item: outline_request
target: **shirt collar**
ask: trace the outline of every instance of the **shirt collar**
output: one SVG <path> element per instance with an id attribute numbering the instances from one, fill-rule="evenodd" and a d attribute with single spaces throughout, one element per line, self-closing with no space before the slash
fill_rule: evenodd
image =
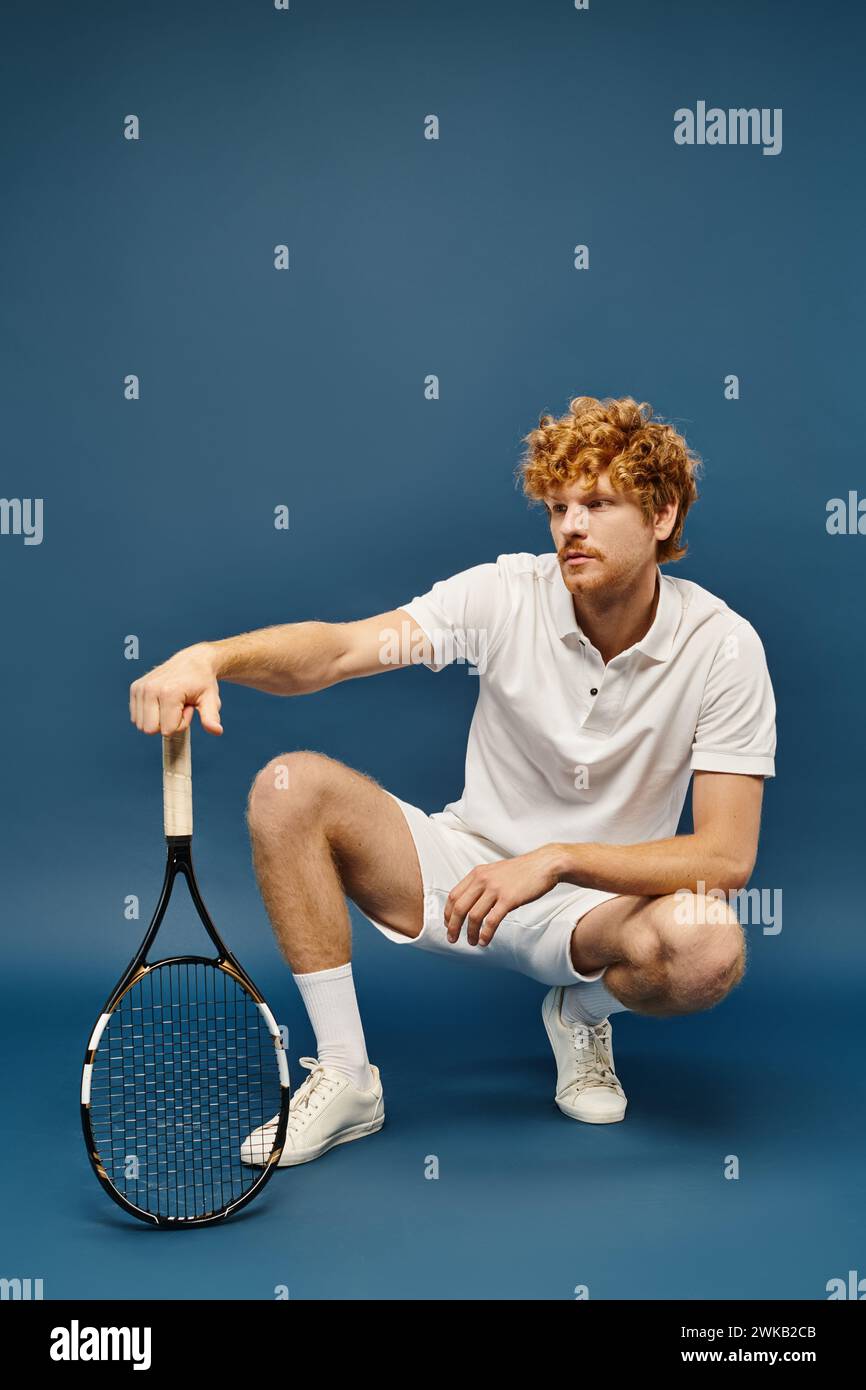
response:
<path id="1" fill-rule="evenodd" d="M 674 639 L 682 615 L 682 602 L 677 585 L 656 566 L 656 570 L 659 587 L 659 598 L 653 622 L 644 637 L 627 650 L 638 650 L 653 660 L 664 661 L 670 656 Z M 557 562 L 556 571 L 553 577 L 553 603 L 557 634 L 562 639 L 572 634 L 588 643 L 590 642 L 577 622 L 571 593 L 566 586 Z"/>

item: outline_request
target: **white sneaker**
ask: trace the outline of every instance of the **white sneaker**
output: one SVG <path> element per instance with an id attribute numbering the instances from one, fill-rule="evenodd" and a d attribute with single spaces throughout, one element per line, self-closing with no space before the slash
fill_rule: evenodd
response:
<path id="1" fill-rule="evenodd" d="M 578 1024 L 568 1025 L 562 1020 L 561 1009 L 564 987 L 550 989 L 543 1002 L 541 1015 L 557 1062 L 557 1086 L 555 1101 L 560 1110 L 570 1117 L 590 1123 L 607 1123 L 624 1119 L 627 1102 L 623 1089 L 614 1071 L 611 1026 L 608 1018 L 598 1025 Z"/>
<path id="2" fill-rule="evenodd" d="M 378 1068 L 370 1064 L 374 1084 L 371 1090 L 363 1091 L 356 1089 L 345 1074 L 337 1069 L 323 1065 L 315 1058 L 300 1058 L 300 1065 L 311 1073 L 291 1097 L 286 1139 L 278 1167 L 294 1166 L 314 1159 L 333 1147 L 378 1131 L 384 1124 L 383 1092 Z M 244 1163 L 262 1167 L 273 1147 L 278 1115 L 250 1134 L 241 1146 L 241 1158 Z"/>

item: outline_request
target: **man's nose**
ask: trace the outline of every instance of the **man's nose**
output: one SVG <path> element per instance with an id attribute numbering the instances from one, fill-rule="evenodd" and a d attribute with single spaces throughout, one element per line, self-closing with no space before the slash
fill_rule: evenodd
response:
<path id="1" fill-rule="evenodd" d="M 563 529 L 570 534 L 586 534 L 588 527 L 588 508 L 581 504 L 575 504 L 568 508 L 565 516 Z"/>

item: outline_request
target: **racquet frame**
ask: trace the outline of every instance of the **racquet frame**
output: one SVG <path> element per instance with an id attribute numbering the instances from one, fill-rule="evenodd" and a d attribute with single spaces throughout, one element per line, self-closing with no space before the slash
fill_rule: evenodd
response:
<path id="1" fill-rule="evenodd" d="M 246 971 L 223 942 L 205 906 L 195 876 L 191 854 L 192 828 L 191 760 L 189 728 L 163 738 L 163 785 L 164 821 L 167 855 L 164 877 L 156 909 L 137 952 L 108 999 L 93 1028 L 85 1053 L 81 1091 L 81 1118 L 89 1160 L 103 1189 L 127 1212 L 157 1227 L 175 1229 L 213 1224 L 238 1211 L 257 1195 L 276 1169 L 285 1141 L 289 1111 L 290 1093 L 288 1066 L 282 1037 L 271 1010 Z M 90 1097 L 92 1071 L 99 1043 L 108 1021 L 128 990 L 156 966 L 207 965 L 224 971 L 249 994 L 257 1006 L 273 1040 L 280 1083 L 281 1105 L 273 1150 L 257 1179 L 239 1197 L 214 1213 L 188 1217 L 157 1214 L 136 1205 L 111 1182 L 98 1151 L 91 1122 Z M 183 876 L 198 916 L 217 952 L 216 957 L 183 955 L 150 962 L 146 959 L 161 926 L 178 874 Z"/>

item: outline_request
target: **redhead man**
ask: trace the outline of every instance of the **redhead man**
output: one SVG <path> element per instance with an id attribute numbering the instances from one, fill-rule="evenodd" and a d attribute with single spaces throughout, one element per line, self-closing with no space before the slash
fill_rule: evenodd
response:
<path id="1" fill-rule="evenodd" d="M 520 471 L 525 494 L 545 510 L 554 549 L 543 553 L 504 554 L 440 581 L 394 610 L 355 623 L 292 623 L 186 648 L 131 686 L 130 718 L 144 732 L 168 734 L 189 724 L 196 709 L 206 730 L 220 734 L 220 679 L 283 695 L 310 694 L 341 681 L 422 663 L 436 672 L 453 660 L 468 662 L 480 681 L 461 798 L 431 816 L 321 752 L 296 751 L 279 755 L 259 773 L 250 792 L 248 820 L 258 881 L 276 937 L 295 978 L 316 1035 L 317 1057 L 301 1059 L 310 1074 L 294 1095 L 283 1166 L 295 1165 L 382 1128 L 384 1108 L 380 1071 L 369 1060 L 354 987 L 347 897 L 391 942 L 524 973 L 549 987 L 541 1012 L 557 1065 L 556 1103 L 565 1116 L 592 1124 L 620 1121 L 627 1101 L 613 1063 L 611 1014 L 628 1010 L 651 1017 L 682 1015 L 714 1007 L 741 981 L 745 966 L 745 938 L 731 901 L 751 876 L 757 851 L 764 777 L 774 776 L 775 701 L 760 638 L 748 621 L 703 587 L 660 571 L 686 554 L 681 537 L 701 464 L 677 431 L 636 400 L 577 397 L 561 419 L 545 415 L 528 437 Z M 241 1147 L 245 1161 L 255 1164 L 271 1146 L 266 1132 L 256 1130 Z M 690 781 L 693 830 L 676 834 Z"/>

